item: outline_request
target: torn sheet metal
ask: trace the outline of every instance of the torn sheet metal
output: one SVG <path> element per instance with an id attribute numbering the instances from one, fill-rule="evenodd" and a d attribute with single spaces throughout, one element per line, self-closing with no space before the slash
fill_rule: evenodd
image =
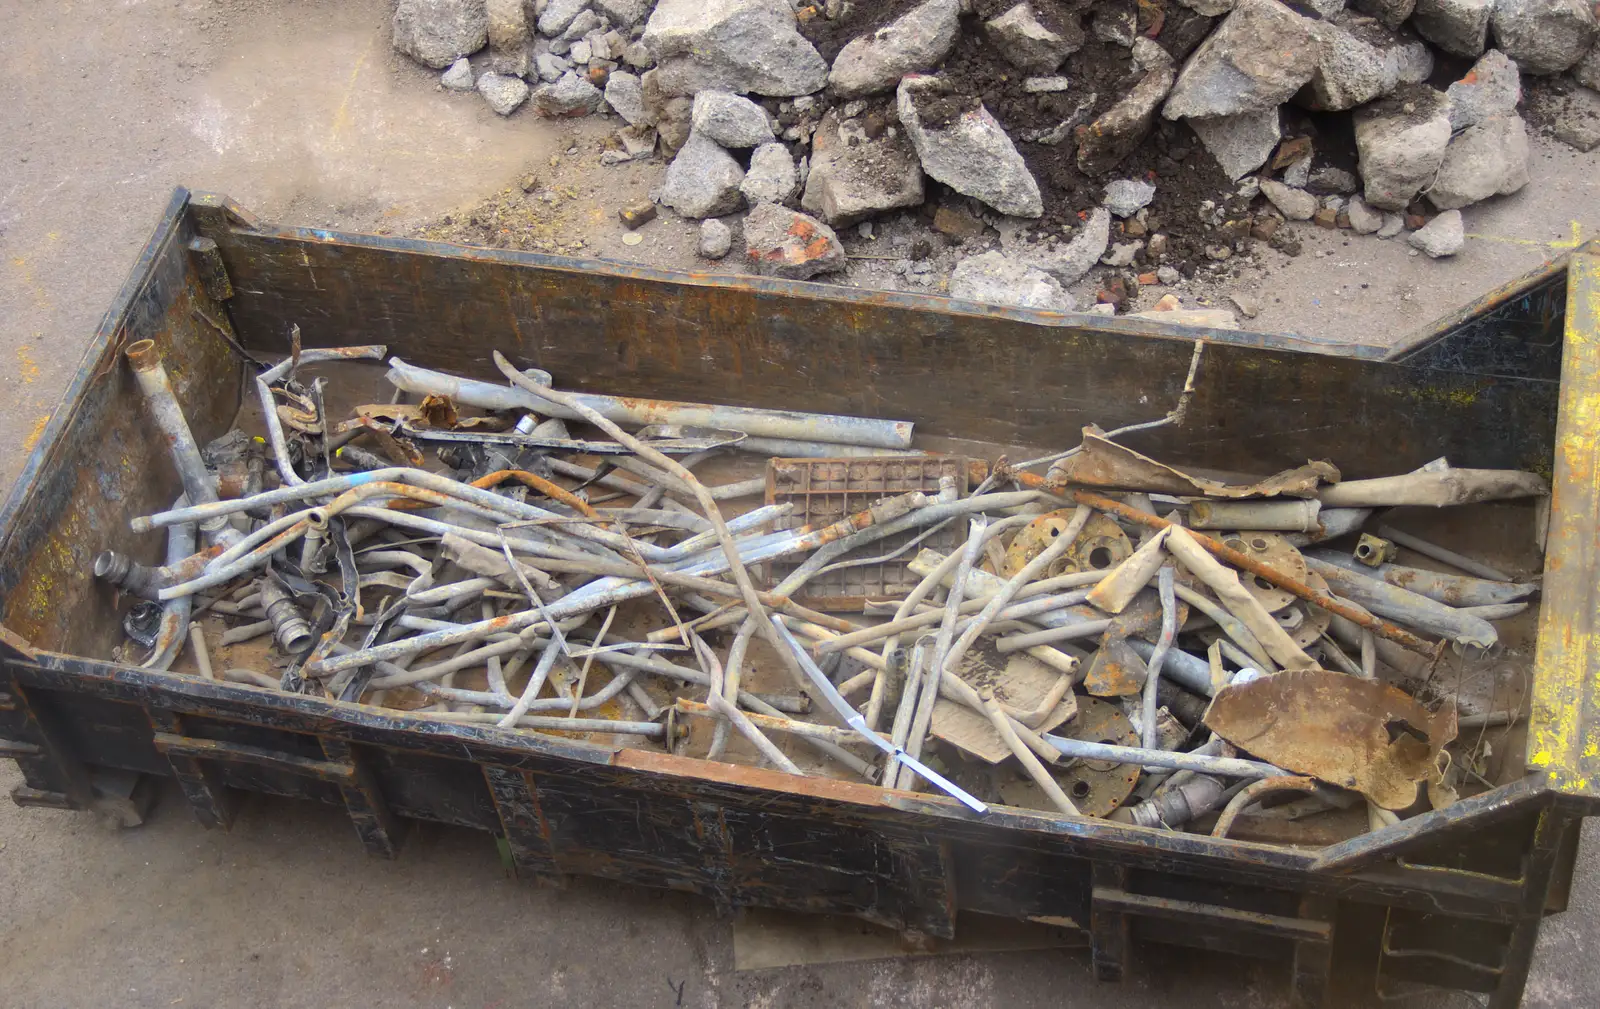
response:
<path id="1" fill-rule="evenodd" d="M 1184 566 L 1213 590 L 1226 608 L 1243 622 L 1273 660 L 1287 669 L 1313 668 L 1318 664 L 1297 645 L 1262 606 L 1253 595 L 1242 587 L 1239 575 L 1216 560 L 1182 527 L 1172 527 L 1166 547 Z"/>
<path id="2" fill-rule="evenodd" d="M 1058 690 L 1064 676 L 1044 663 L 1022 652 L 1003 655 L 994 651 L 988 642 L 982 642 L 963 657 L 957 676 L 978 691 L 992 690 L 996 699 L 1037 732 L 1051 731 L 1074 717 L 1078 710 L 1078 700 L 1071 690 Z M 1012 756 L 1012 751 L 983 712 L 942 697 L 935 704 L 930 727 L 933 735 L 990 763 L 998 763 Z M 1036 711 L 1051 697 L 1057 698 L 1053 707 L 1034 721 L 1025 716 Z"/>
<path id="3" fill-rule="evenodd" d="M 1157 461 L 1109 440 L 1095 427 L 1084 428 L 1082 450 L 1052 466 L 1049 476 L 1054 483 L 1190 496 L 1232 499 L 1286 497 L 1309 498 L 1317 495 L 1320 483 L 1338 483 L 1341 474 L 1330 462 L 1314 461 L 1248 485 L 1229 484 L 1189 474 Z"/>
<path id="4" fill-rule="evenodd" d="M 1111 697 L 1135 695 L 1141 692 L 1148 677 L 1147 664 L 1128 644 L 1125 638 L 1108 634 L 1094 655 L 1084 679 L 1083 686 L 1089 694 L 1101 697 Z"/>
<path id="5" fill-rule="evenodd" d="M 1205 718 L 1205 724 L 1229 742 L 1258 758 L 1335 785 L 1359 791 L 1384 809 L 1399 810 L 1411 806 L 1418 798 L 1418 785 L 1436 775 L 1439 751 L 1457 735 L 1456 713 L 1450 704 L 1436 714 L 1394 686 L 1319 669 L 1288 671 L 1219 690 Z"/>
<path id="6" fill-rule="evenodd" d="M 1441 507 L 1520 498 L 1547 496 L 1550 492 L 1548 482 L 1537 474 L 1511 470 L 1442 469 L 1416 472 L 1398 476 L 1345 482 L 1323 489 L 1318 495 L 1324 507 L 1377 507 L 1410 506 Z"/>
<path id="7" fill-rule="evenodd" d="M 1133 554 L 1120 564 L 1089 593 L 1087 601 L 1103 611 L 1114 614 L 1121 613 L 1133 600 L 1136 594 L 1148 585 L 1168 557 L 1163 547 L 1169 531 L 1164 529 L 1156 532 L 1147 538 Z"/>

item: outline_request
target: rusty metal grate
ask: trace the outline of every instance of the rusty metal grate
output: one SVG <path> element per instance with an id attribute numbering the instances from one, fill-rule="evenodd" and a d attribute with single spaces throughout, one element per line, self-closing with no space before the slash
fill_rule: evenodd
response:
<path id="1" fill-rule="evenodd" d="M 967 494 L 971 461 L 963 456 L 900 457 L 902 456 L 828 459 L 771 459 L 767 471 L 766 503 L 793 503 L 793 512 L 776 526 L 780 529 L 827 526 L 884 498 L 915 491 L 937 495 L 942 476 L 954 477 L 958 493 Z M 816 609 L 858 609 L 868 599 L 904 596 L 921 580 L 906 567 L 921 546 L 948 552 L 964 537 L 965 525 L 958 523 L 925 538 L 920 544 L 887 562 L 855 565 L 826 572 L 811 579 L 795 599 Z M 887 537 L 840 561 L 889 555 L 926 530 L 920 529 Z M 781 581 L 799 562 L 780 559 L 768 567 L 772 582 Z"/>

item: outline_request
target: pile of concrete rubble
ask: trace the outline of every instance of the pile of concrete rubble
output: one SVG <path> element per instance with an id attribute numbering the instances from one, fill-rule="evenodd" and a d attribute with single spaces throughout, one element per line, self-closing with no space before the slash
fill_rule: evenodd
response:
<path id="1" fill-rule="evenodd" d="M 1291 221 L 1406 241 L 1432 258 L 1454 255 L 1463 245 L 1462 207 L 1518 191 L 1529 182 L 1528 115 L 1547 132 L 1584 152 L 1600 145 L 1600 26 L 1591 0 L 1350 0 L 1125 0 L 798 0 L 506 0 L 400 0 L 394 18 L 395 49 L 443 72 L 444 89 L 479 92 L 497 113 L 568 117 L 614 112 L 624 123 L 601 158 L 603 165 L 659 156 L 669 162 L 655 202 L 703 225 L 702 255 L 720 257 L 741 242 L 750 272 L 801 280 L 844 268 L 847 257 L 834 229 L 855 226 L 870 236 L 874 218 L 920 207 L 932 238 L 960 250 L 948 285 L 952 296 L 1062 311 L 1079 307 L 1070 288 L 1083 283 L 1101 305 L 1131 307 L 1140 287 L 1174 284 L 1264 243 L 1297 255 Z"/>

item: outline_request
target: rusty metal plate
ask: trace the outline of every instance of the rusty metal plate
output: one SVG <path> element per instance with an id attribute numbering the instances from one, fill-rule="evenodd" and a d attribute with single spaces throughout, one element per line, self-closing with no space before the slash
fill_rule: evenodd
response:
<path id="1" fill-rule="evenodd" d="M 1125 696 L 1141 692 L 1148 675 L 1148 668 L 1143 659 L 1128 646 L 1124 638 L 1108 635 L 1094 655 L 1084 679 L 1084 688 L 1091 695 L 1098 697 Z"/>
<path id="2" fill-rule="evenodd" d="M 1134 547 L 1130 539 L 1116 523 L 1105 515 L 1096 513 L 1090 519 L 1072 546 L 1050 568 L 1042 577 L 1049 577 L 1091 570 L 1110 570 L 1132 555 Z M 1027 525 L 1014 536 L 1006 552 L 1004 577 L 1014 576 L 1051 544 L 1070 524 L 1074 509 L 1062 509 L 1042 516 Z"/>
<path id="3" fill-rule="evenodd" d="M 1385 809 L 1404 810 L 1417 800 L 1419 783 L 1438 776 L 1437 761 L 1441 748 L 1456 737 L 1457 725 L 1454 704 L 1447 704 L 1437 715 L 1394 686 L 1319 669 L 1287 671 L 1221 690 L 1205 715 L 1205 724 L 1231 743 L 1255 757 L 1337 786 L 1357 790 Z"/>
<path id="4" fill-rule="evenodd" d="M 1302 554 L 1282 536 L 1266 532 L 1240 532 L 1229 535 L 1224 541 L 1225 545 L 1262 562 L 1294 580 L 1305 583 L 1309 569 Z M 1297 597 L 1263 578 L 1246 572 L 1240 572 L 1240 582 L 1270 614 L 1281 611 L 1296 601 Z"/>
<path id="5" fill-rule="evenodd" d="M 954 479 L 958 495 L 967 493 L 973 466 L 966 456 L 828 458 L 824 459 L 772 459 L 768 461 L 766 504 L 793 504 L 792 512 L 773 526 L 777 530 L 809 525 L 820 529 L 886 498 L 914 491 L 937 495 L 942 477 Z M 815 575 L 795 597 L 797 602 L 822 610 L 858 610 L 869 599 L 900 598 L 911 592 L 920 579 L 906 569 L 912 554 L 908 553 L 881 562 L 840 567 Z M 925 535 L 921 545 L 944 553 L 958 548 L 965 536 L 965 523 L 955 523 L 928 536 L 926 530 L 908 530 L 872 544 L 851 557 L 887 557 L 919 535 Z M 769 564 L 769 582 L 779 582 L 805 559 L 787 557 Z"/>
<path id="6" fill-rule="evenodd" d="M 1128 799 L 1139 778 L 1140 768 L 1136 765 L 1078 759 L 1051 767 L 1052 776 L 1084 816 L 1106 817 Z M 1079 697 L 1077 717 L 1056 733 L 1065 737 L 1125 746 L 1138 746 L 1138 738 L 1130 721 L 1114 703 L 1090 697 Z M 1037 809 L 1054 809 L 1037 784 L 1020 776 L 1000 784 L 999 789 L 1003 801 L 1009 805 Z"/>

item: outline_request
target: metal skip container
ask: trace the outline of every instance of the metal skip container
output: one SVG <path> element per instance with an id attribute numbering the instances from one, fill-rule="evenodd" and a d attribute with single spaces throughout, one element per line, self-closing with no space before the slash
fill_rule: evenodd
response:
<path id="1" fill-rule="evenodd" d="M 1600 803 L 1593 521 L 1600 508 L 1600 247 L 1587 245 L 1388 350 L 1250 333 L 1181 329 L 1145 320 L 1068 315 L 748 277 L 672 273 L 624 265 L 270 225 L 219 196 L 176 191 L 0 513 L 0 755 L 17 761 L 26 782 L 12 793 L 18 804 L 82 810 L 116 802 L 145 778 L 174 778 L 201 823 L 225 829 L 238 791 L 268 792 L 342 806 L 372 853 L 392 856 L 405 818 L 469 827 L 499 837 L 522 876 L 592 875 L 701 893 L 723 908 L 753 905 L 856 916 L 911 933 L 950 937 L 964 911 L 1074 926 L 1088 932 L 1099 977 L 1121 978 L 1142 942 L 1171 943 L 1284 962 L 1303 1005 L 1355 1006 L 1415 983 L 1486 993 L 1496 1009 L 1519 1005 L 1542 918 L 1565 907 L 1583 818 Z M 999 805 L 980 815 L 947 797 L 522 732 L 121 664 L 108 659 L 123 633 L 113 588 L 87 574 L 110 547 L 158 565 L 166 537 L 129 531 L 129 519 L 167 509 L 185 489 L 122 356 L 130 344 L 153 340 L 184 416 L 202 443 L 227 430 L 254 395 L 240 355 L 287 355 L 293 324 L 309 348 L 377 344 L 411 365 L 495 381 L 494 349 L 578 392 L 605 394 L 647 419 L 654 399 L 913 422 L 919 439 L 961 438 L 1009 450 L 1075 443 L 1084 426 L 1121 427 L 1178 398 L 1197 337 L 1206 341 L 1206 371 L 1183 424 L 1141 434 L 1138 450 L 1193 468 L 1269 472 L 1332 456 L 1351 481 L 1415 470 L 1444 455 L 1453 466 L 1537 472 L 1554 488 L 1540 531 L 1547 543 L 1526 725 L 1488 791 L 1347 840 L 1243 841 Z M 890 430 L 877 443 L 902 451 L 910 431 Z M 805 441 L 814 431 L 776 429 L 767 436 Z"/>

